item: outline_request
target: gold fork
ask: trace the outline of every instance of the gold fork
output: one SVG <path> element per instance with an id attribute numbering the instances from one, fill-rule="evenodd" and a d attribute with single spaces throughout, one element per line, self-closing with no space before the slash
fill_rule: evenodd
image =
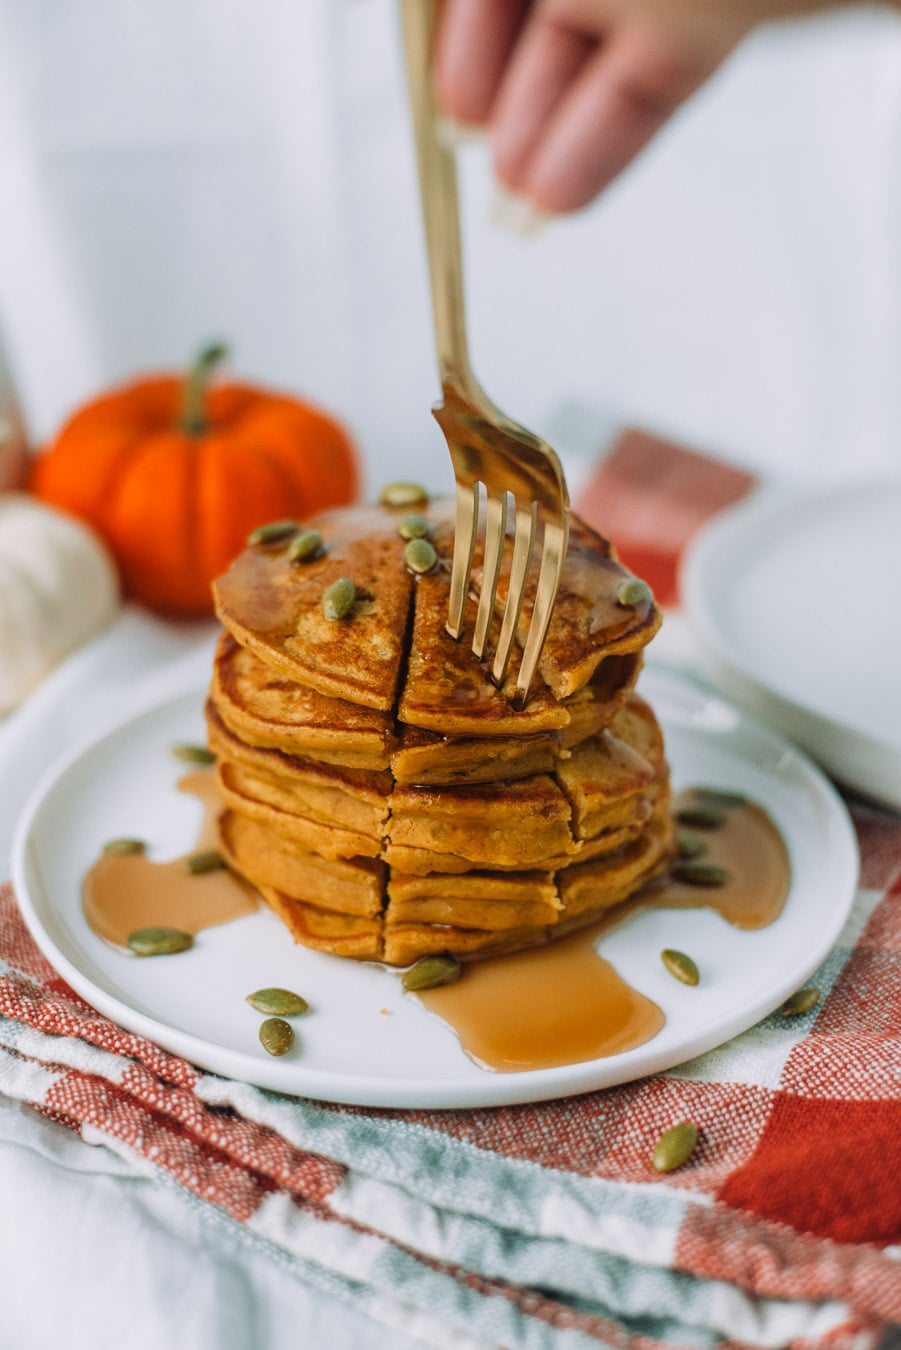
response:
<path id="1" fill-rule="evenodd" d="M 409 89 L 413 118 L 438 362 L 443 398 L 432 410 L 447 440 L 456 480 L 456 519 L 447 629 L 453 638 L 460 639 L 480 515 L 480 483 L 486 490 L 485 535 L 482 581 L 472 644 L 477 659 L 483 659 L 495 606 L 507 531 L 508 502 L 512 497 L 516 519 L 507 595 L 491 671 L 493 681 L 503 684 L 523 603 L 536 536 L 541 533 L 541 559 L 533 609 L 516 684 L 516 703 L 524 704 L 541 653 L 558 588 L 569 533 L 569 499 L 559 458 L 549 445 L 499 411 L 478 384 L 470 366 L 467 347 L 455 156 L 439 139 L 431 73 L 431 59 L 437 8 L 436 0 L 401 0 Z"/>

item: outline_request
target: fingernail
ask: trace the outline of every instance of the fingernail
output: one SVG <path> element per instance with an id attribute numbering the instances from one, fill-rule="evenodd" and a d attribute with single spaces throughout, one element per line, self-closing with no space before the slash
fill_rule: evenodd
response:
<path id="1" fill-rule="evenodd" d="M 551 219 L 550 214 L 542 211 L 530 201 L 496 184 L 489 212 L 489 216 L 492 223 L 522 237 L 533 236 L 541 232 Z"/>
<path id="2" fill-rule="evenodd" d="M 437 121 L 437 138 L 446 149 L 454 150 L 485 139 L 487 133 L 485 127 L 478 124 L 464 123 L 449 117 L 439 117 Z"/>

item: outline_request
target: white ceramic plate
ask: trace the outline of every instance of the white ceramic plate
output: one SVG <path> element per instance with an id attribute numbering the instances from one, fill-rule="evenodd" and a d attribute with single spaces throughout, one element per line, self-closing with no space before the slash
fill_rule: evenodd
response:
<path id="1" fill-rule="evenodd" d="M 832 946 L 848 913 L 857 880 L 855 837 L 843 805 L 830 785 L 802 755 L 722 701 L 670 676 L 647 672 L 642 687 L 663 722 L 676 786 L 697 783 L 740 789 L 767 808 L 781 829 L 791 852 L 794 880 L 785 911 L 769 929 L 741 933 L 707 910 L 651 912 L 637 916 L 604 939 L 600 949 L 628 981 L 663 1007 L 667 1024 L 650 1043 L 626 1053 L 558 1069 L 496 1074 L 476 1067 L 462 1052 L 453 1033 L 402 990 L 396 975 L 382 968 L 314 953 L 294 945 L 282 925 L 267 911 L 204 932 L 192 950 L 170 960 L 141 960 L 112 949 L 85 926 L 80 903 L 80 880 L 107 838 L 135 834 L 147 839 L 157 860 L 189 851 L 196 836 L 200 805 L 175 789 L 182 768 L 168 754 L 171 743 L 202 739 L 202 693 L 196 689 L 133 716 L 71 755 L 40 786 L 20 820 L 13 855 L 14 884 L 29 928 L 49 960 L 81 995 L 116 1022 L 208 1070 L 292 1094 L 369 1106 L 472 1107 L 557 1097 L 624 1082 L 664 1069 L 727 1040 L 771 1011 L 808 977 Z M 260 1018 L 243 1001 L 250 990 L 271 984 L 297 988 L 315 1009 L 297 1025 L 302 1045 L 282 1060 L 269 1058 L 256 1040 Z M 703 983 L 694 989 L 679 984 L 663 969 L 657 955 L 664 945 L 690 951 L 704 970 Z"/>
<path id="2" fill-rule="evenodd" d="M 868 796 L 901 810 L 901 480 L 835 488 L 816 493 L 764 492 L 716 517 L 696 538 L 685 557 L 680 583 L 687 620 L 708 661 L 713 680 L 727 694 L 797 741 L 835 777 Z"/>

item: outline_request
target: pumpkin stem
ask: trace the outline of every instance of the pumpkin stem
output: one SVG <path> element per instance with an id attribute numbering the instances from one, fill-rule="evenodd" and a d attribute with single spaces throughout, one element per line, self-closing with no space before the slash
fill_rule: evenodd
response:
<path id="1" fill-rule="evenodd" d="M 207 428 L 206 407 L 206 396 L 208 381 L 213 370 L 228 354 L 228 348 L 222 343 L 213 343 L 201 350 L 194 362 L 184 382 L 181 401 L 180 420 L 181 429 L 185 435 L 194 437 L 203 435 Z"/>

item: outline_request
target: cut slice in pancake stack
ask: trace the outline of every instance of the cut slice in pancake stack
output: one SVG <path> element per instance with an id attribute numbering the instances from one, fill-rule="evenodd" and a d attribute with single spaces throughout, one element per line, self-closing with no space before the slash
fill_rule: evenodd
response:
<path id="1" fill-rule="evenodd" d="M 619 903 L 665 868 L 672 848 L 668 774 L 660 730 L 650 709 L 633 691 L 644 648 L 661 622 L 652 598 L 617 562 L 606 540 L 575 521 L 560 590 L 537 677 L 525 709 L 515 709 L 513 679 L 498 689 L 468 647 L 445 634 L 453 527 L 451 503 L 417 503 L 439 561 L 423 575 L 406 566 L 406 508 L 362 507 L 329 512 L 304 526 L 321 531 L 322 548 L 303 561 L 292 561 L 293 530 L 248 547 L 215 586 L 217 610 L 225 630 L 218 647 L 206 714 L 225 809 L 220 824 L 223 852 L 305 945 L 335 954 L 405 965 L 426 953 L 486 954 L 544 943 Z M 327 617 L 322 596 L 341 577 L 354 581 L 354 600 L 341 618 Z M 528 596 L 520 625 L 524 636 L 531 611 Z"/>

